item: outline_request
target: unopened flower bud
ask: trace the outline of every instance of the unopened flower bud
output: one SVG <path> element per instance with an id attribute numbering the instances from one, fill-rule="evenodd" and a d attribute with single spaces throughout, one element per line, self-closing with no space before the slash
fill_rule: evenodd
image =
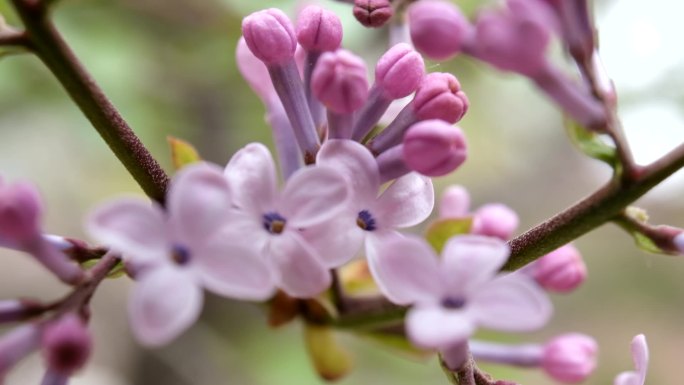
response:
<path id="1" fill-rule="evenodd" d="M 385 94 L 391 99 L 398 99 L 407 96 L 416 90 L 420 85 L 425 74 L 424 62 L 420 54 L 411 48 L 408 44 L 402 43 L 393 46 L 381 57 L 377 63 L 375 70 L 375 80 L 376 84 L 383 88 Z"/>
<path id="2" fill-rule="evenodd" d="M 243 19 L 242 24 L 242 32 L 249 48 L 254 55 L 268 65 L 273 64 L 281 64 L 286 62 L 293 58 L 297 45 L 297 41 L 293 25 L 287 16 L 279 9 L 271 8 L 253 13 Z"/>
<path id="3" fill-rule="evenodd" d="M 367 27 L 377 28 L 385 24 L 393 15 L 393 9 L 389 0 L 354 0 L 353 14 L 358 21 L 363 25 Z"/>
<path id="4" fill-rule="evenodd" d="M 519 223 L 518 215 L 510 208 L 503 204 L 494 203 L 481 206 L 474 214 L 471 233 L 476 234 L 494 237 L 504 240 L 510 239 L 517 228 Z"/>
<path id="5" fill-rule="evenodd" d="M 362 59 L 346 50 L 336 50 L 338 51 L 324 53 L 319 59 L 312 76 L 312 88 L 315 96 L 329 109 L 339 114 L 350 114 L 362 106 L 368 97 L 368 85 L 366 67 Z"/>
<path id="6" fill-rule="evenodd" d="M 4 334 L 0 339 L 0 384 L 8 371 L 17 363 L 22 359 L 38 348 L 40 342 L 41 328 L 33 323 L 29 323 L 18 327 Z"/>
<path id="7" fill-rule="evenodd" d="M 439 119 L 451 123 L 455 123 L 462 119 L 468 108 L 469 104 L 468 98 L 462 90 L 459 82 L 456 77 L 448 73 L 430 73 L 424 79 L 417 91 L 413 100 L 413 107 L 418 120 Z"/>
<path id="8" fill-rule="evenodd" d="M 673 243 L 679 252 L 680 254 L 684 254 L 684 232 L 683 232 L 673 238 Z"/>
<path id="9" fill-rule="evenodd" d="M 474 30 L 472 26 L 456 5 L 446 1 L 428 1 L 424 0 L 413 3 L 408 9 L 408 15 L 411 39 L 417 50 L 434 60 L 446 60 L 460 52 L 465 42 L 472 37 Z"/>
<path id="10" fill-rule="evenodd" d="M 439 209 L 439 216 L 442 218 L 461 218 L 467 216 L 470 205 L 470 197 L 468 191 L 463 187 L 459 185 L 451 185 L 442 194 Z"/>
<path id="11" fill-rule="evenodd" d="M 404 137 L 403 146 L 403 155 L 407 166 L 411 169 L 427 176 L 442 176 L 458 168 L 465 160 L 467 156 L 467 147 L 465 137 L 461 129 L 440 120 L 427 120 L 415 124 L 408 129 Z"/>
<path id="12" fill-rule="evenodd" d="M 567 244 L 535 261 L 531 267 L 532 275 L 537 282 L 541 286 L 546 290 L 561 293 L 567 293 L 579 287 L 585 280 L 587 276 L 587 269 L 580 253 L 573 245 Z"/>
<path id="13" fill-rule="evenodd" d="M 324 9 L 318 6 L 307 6 L 299 15 L 297 20 L 296 31 L 297 39 L 303 48 L 310 52 L 317 52 L 334 51 L 340 46 L 342 39 L 342 28 L 341 21 L 335 13 Z"/>
<path id="14" fill-rule="evenodd" d="M 46 326 L 42 339 L 42 349 L 49 368 L 55 372 L 67 375 L 71 374 L 80 369 L 84 366 L 90 356 L 92 349 L 92 338 L 81 318 L 75 314 L 71 313 L 64 316 L 52 323 Z"/>
<path id="15" fill-rule="evenodd" d="M 545 346 L 542 361 L 542 366 L 544 370 L 549 376 L 558 381 L 571 384 L 583 381 L 592 373 L 596 366 L 596 359 L 598 348 L 596 341 L 592 338 L 583 334 L 573 333 L 558 336 L 550 341 Z"/>
<path id="16" fill-rule="evenodd" d="M 0 183 L 0 238 L 20 244 L 39 237 L 40 233 L 40 223 L 42 212 L 42 206 L 39 194 L 34 186 L 27 183 L 3 184 Z"/>

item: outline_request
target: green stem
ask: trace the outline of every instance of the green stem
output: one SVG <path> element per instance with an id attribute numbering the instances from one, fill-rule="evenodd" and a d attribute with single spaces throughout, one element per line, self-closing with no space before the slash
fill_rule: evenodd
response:
<path id="1" fill-rule="evenodd" d="M 168 176 L 134 133 L 73 53 L 48 17 L 47 10 L 44 4 L 36 0 L 12 0 L 13 5 L 23 22 L 33 50 L 56 77 L 117 157 L 149 197 L 159 202 L 163 202 L 168 181 Z"/>

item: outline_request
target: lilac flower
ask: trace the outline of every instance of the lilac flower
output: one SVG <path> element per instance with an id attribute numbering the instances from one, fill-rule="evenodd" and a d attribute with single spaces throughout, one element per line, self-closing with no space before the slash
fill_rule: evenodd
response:
<path id="1" fill-rule="evenodd" d="M 573 384 L 581 382 L 587 379 L 593 372 L 596 367 L 596 358 L 598 351 L 598 343 L 591 337 L 583 334 L 575 333 L 569 333 L 555 337 L 545 344 L 542 353 L 541 365 L 544 371 L 551 377 L 560 382 Z"/>
<path id="2" fill-rule="evenodd" d="M 226 224 L 240 216 L 231 206 L 232 201 L 228 183 L 219 168 L 208 164 L 199 164 L 186 167 L 178 173 L 172 182 L 167 198 L 167 213 L 156 204 L 133 198 L 122 199 L 103 205 L 93 212 L 86 225 L 92 235 L 114 249 L 123 253 L 126 261 L 137 268 L 139 281 L 133 292 L 129 306 L 131 323 L 136 337 L 145 345 L 156 346 L 168 343 L 195 322 L 199 315 L 203 299 L 201 287 L 223 296 L 248 300 L 265 300 L 271 296 L 275 288 L 271 270 L 251 245 L 225 231 Z"/>
<path id="3" fill-rule="evenodd" d="M 380 194 L 380 178 L 377 163 L 367 148 L 354 141 L 340 139 L 327 141 L 320 149 L 316 164 L 334 166 L 348 177 L 354 196 L 344 212 L 340 213 L 335 220 L 314 228 L 308 229 L 305 233 L 308 240 L 319 249 L 325 249 L 324 257 L 328 267 L 338 267 L 353 258 L 365 243 L 367 256 L 372 259 L 374 245 L 384 237 L 396 235 L 395 229 L 416 225 L 426 219 L 434 207 L 434 192 L 431 180 L 415 173 L 408 174 L 396 180 Z"/>
<path id="4" fill-rule="evenodd" d="M 648 367 L 649 359 L 649 354 L 647 342 L 645 337 L 642 333 L 633 338 L 631 345 L 631 351 L 634 364 L 636 371 L 628 371 L 620 373 L 614 380 L 614 385 L 644 385 Z"/>
<path id="5" fill-rule="evenodd" d="M 376 265 L 371 265 L 381 291 L 393 302 L 400 305 L 413 305 L 406 317 L 406 328 L 409 339 L 417 346 L 447 352 L 452 348 L 463 344 L 479 326 L 504 331 L 530 331 L 543 326 L 548 320 L 552 311 L 551 303 L 543 291 L 525 276 L 514 274 L 496 274 L 511 252 L 506 243 L 500 239 L 471 235 L 452 237 L 447 243 L 440 259 L 423 239 L 412 236 L 390 239 L 380 246 Z M 451 367 L 458 367 L 461 363 L 449 363 Z"/>
<path id="6" fill-rule="evenodd" d="M 347 207 L 350 196 L 350 192 L 346 179 L 330 166 L 311 166 L 299 170 L 290 177 L 281 192 L 277 191 L 274 161 L 266 147 L 258 143 L 252 143 L 243 148 L 234 155 L 226 167 L 225 174 L 235 193 L 234 202 L 243 213 L 242 219 L 231 223 L 230 228 L 244 240 L 257 247 L 258 253 L 275 265 L 279 275 L 279 286 L 286 292 L 295 297 L 312 297 L 324 290 L 330 285 L 330 275 L 317 250 L 307 243 L 299 231 L 326 222 L 337 217 Z M 325 242 L 332 240 L 327 238 L 320 241 Z M 332 233 L 330 238 L 336 237 Z"/>

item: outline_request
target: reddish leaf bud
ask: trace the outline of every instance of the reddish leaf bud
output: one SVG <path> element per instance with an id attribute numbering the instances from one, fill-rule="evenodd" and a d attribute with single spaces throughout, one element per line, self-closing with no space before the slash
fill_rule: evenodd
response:
<path id="1" fill-rule="evenodd" d="M 367 27 L 377 28 L 385 24 L 393 15 L 393 10 L 389 0 L 354 0 L 353 14 L 358 21 L 363 25 Z"/>

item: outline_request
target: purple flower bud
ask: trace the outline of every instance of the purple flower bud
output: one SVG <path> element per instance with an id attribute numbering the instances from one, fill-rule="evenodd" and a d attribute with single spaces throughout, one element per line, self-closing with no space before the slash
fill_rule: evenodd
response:
<path id="1" fill-rule="evenodd" d="M 445 1 L 427 1 L 423 0 L 412 4 L 408 9 L 409 26 L 412 41 L 418 51 L 435 60 L 446 60 L 460 52 L 465 42 L 472 38 L 474 30 L 472 26 L 456 5 Z"/>
<path id="2" fill-rule="evenodd" d="M 403 139 L 403 156 L 407 166 L 411 169 L 427 176 L 442 176 L 456 169 L 465 161 L 467 154 L 466 138 L 461 129 L 440 120 L 427 120 L 415 124 L 408 129 Z"/>
<path id="3" fill-rule="evenodd" d="M 413 100 L 413 106 L 415 113 L 419 120 L 440 119 L 452 124 L 458 122 L 467 111 L 469 104 L 466 94 L 461 90 L 461 86 L 456 77 L 448 73 L 430 73 L 424 79 L 417 91 Z"/>
<path id="4" fill-rule="evenodd" d="M 391 99 L 398 99 L 407 96 L 416 90 L 420 85 L 425 75 L 424 63 L 420 54 L 411 48 L 408 44 L 400 43 L 390 48 L 378 61 L 375 70 L 375 80 L 376 84 L 383 88 L 386 95 Z"/>
<path id="5" fill-rule="evenodd" d="M 51 370 L 62 374 L 69 375 L 82 368 L 85 364 L 90 356 L 92 349 L 92 338 L 81 318 L 77 314 L 70 313 L 47 325 L 43 334 L 42 341 L 43 352 L 48 366 Z"/>
<path id="6" fill-rule="evenodd" d="M 494 237 L 504 240 L 509 240 L 517 228 L 519 223 L 518 215 L 510 208 L 503 204 L 494 203 L 481 206 L 474 214 L 471 233 L 476 234 Z"/>
<path id="7" fill-rule="evenodd" d="M 566 383 L 577 383 L 583 381 L 592 373 L 596 366 L 596 357 L 598 349 L 598 345 L 594 339 L 586 335 L 575 333 L 571 333 L 558 336 L 550 341 L 545 346 L 542 361 L 542 367 L 547 374 L 554 379 Z"/>
<path id="8" fill-rule="evenodd" d="M 0 339 L 0 383 L 2 383 L 3 378 L 7 372 L 9 370 L 22 359 L 38 348 L 40 342 L 41 328 L 34 323 L 30 323 L 18 327 L 3 335 Z"/>
<path id="9" fill-rule="evenodd" d="M 255 56 L 268 65 L 275 64 L 282 64 L 292 59 L 296 51 L 297 43 L 294 27 L 288 17 L 279 9 L 271 8 L 253 13 L 243 19 L 242 24 L 242 32 L 249 48 Z"/>
<path id="10" fill-rule="evenodd" d="M 385 24 L 393 15 L 393 10 L 389 0 L 354 0 L 353 14 L 358 21 L 363 25 L 367 27 L 377 28 Z"/>
<path id="11" fill-rule="evenodd" d="M 346 50 L 338 50 L 334 52 L 327 52 L 320 57 L 312 75 L 312 88 L 315 96 L 329 109 L 339 114 L 350 114 L 362 106 L 368 97 L 368 85 L 366 67 L 362 59 Z"/>
<path id="12" fill-rule="evenodd" d="M 573 245 L 567 244 L 548 254 L 533 263 L 532 270 L 532 275 L 539 285 L 549 291 L 563 293 L 569 292 L 580 286 L 585 280 L 587 276 L 587 269 L 580 253 Z"/>
<path id="13" fill-rule="evenodd" d="M 324 9 L 318 6 L 307 6 L 299 15 L 297 22 L 296 29 L 297 39 L 303 48 L 310 52 L 316 52 L 333 51 L 340 47 L 342 36 L 342 27 L 341 22 L 335 13 Z"/>
<path id="14" fill-rule="evenodd" d="M 684 254 L 684 232 L 683 232 L 673 238 L 673 243 L 679 252 L 680 254 Z"/>
<path id="15" fill-rule="evenodd" d="M 470 204 L 470 197 L 468 192 L 464 187 L 457 185 L 451 185 L 442 194 L 439 209 L 439 214 L 440 218 L 461 218 L 467 216 Z"/>
<path id="16" fill-rule="evenodd" d="M 18 182 L 20 183 L 0 185 L 0 238 L 13 242 L 22 243 L 39 237 L 40 233 L 40 221 L 43 209 L 40 197 L 37 190 L 34 186 L 27 183 Z"/>

